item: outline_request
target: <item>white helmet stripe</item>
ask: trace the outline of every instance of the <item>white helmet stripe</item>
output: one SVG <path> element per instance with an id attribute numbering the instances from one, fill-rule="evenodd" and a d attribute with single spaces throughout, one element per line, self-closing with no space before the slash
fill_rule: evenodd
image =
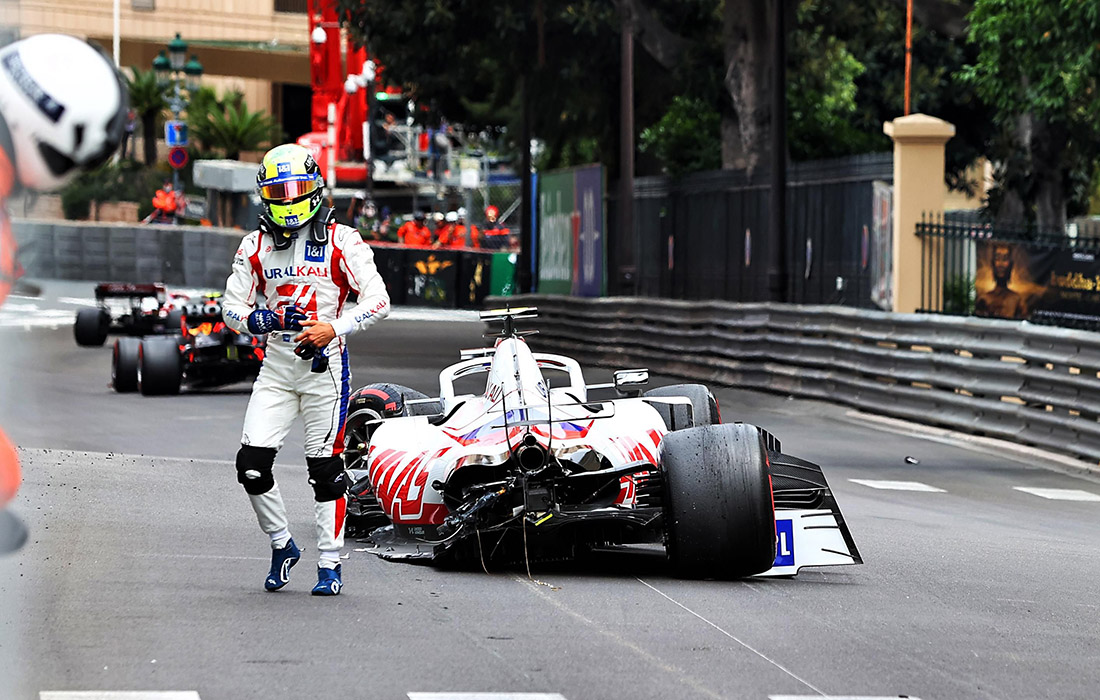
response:
<path id="1" fill-rule="evenodd" d="M 27 71 L 18 52 L 12 52 L 3 58 L 0 62 L 12 80 L 35 105 L 53 122 L 58 122 L 65 111 L 65 107 L 45 92 Z"/>

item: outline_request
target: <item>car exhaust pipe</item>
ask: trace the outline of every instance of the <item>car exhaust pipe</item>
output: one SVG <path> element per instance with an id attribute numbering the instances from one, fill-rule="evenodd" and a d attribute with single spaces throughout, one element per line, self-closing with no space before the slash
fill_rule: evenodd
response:
<path id="1" fill-rule="evenodd" d="M 545 466 L 547 462 L 547 452 L 538 442 L 536 438 L 531 433 L 527 433 L 524 437 L 521 444 L 515 449 L 515 456 L 521 468 L 525 472 L 533 472 L 538 470 Z"/>

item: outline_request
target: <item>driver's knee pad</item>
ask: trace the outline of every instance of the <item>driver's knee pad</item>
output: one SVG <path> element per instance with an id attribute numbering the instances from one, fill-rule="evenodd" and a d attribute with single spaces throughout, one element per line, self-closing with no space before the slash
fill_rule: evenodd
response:
<path id="1" fill-rule="evenodd" d="M 277 450 L 273 448 L 266 448 L 243 445 L 238 452 L 236 458 L 236 466 L 238 481 L 249 495 L 258 495 L 266 493 L 272 489 L 275 485 L 272 469 Z"/>
<path id="2" fill-rule="evenodd" d="M 330 457 L 314 458 L 310 457 L 306 458 L 309 476 L 309 482 L 315 492 L 315 501 L 320 502 L 334 501 L 344 496 L 346 492 L 346 484 L 343 458 L 336 456 Z"/>

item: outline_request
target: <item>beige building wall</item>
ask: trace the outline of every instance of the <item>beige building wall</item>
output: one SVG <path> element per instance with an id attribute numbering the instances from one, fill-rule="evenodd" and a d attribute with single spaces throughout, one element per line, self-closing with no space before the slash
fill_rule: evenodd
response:
<path id="1" fill-rule="evenodd" d="M 275 13 L 273 0 L 121 0 L 121 35 L 125 37 L 168 41 L 178 31 L 188 40 L 222 40 L 276 42 L 287 44 L 304 45 L 307 40 L 307 20 L 305 14 Z M 111 37 L 113 0 L 0 0 L 0 3 L 18 5 L 18 23 L 24 35 L 53 31 L 58 31 L 86 37 Z M 153 10 L 134 9 L 153 5 Z"/>
<path id="2" fill-rule="evenodd" d="M 188 53 L 196 54 L 206 70 L 202 81 L 218 90 L 237 89 L 244 93 L 248 108 L 278 114 L 281 108 L 273 102 L 273 83 L 309 84 L 308 21 L 304 13 L 274 12 L 275 0 L 121 0 L 121 65 L 149 68 L 153 58 L 178 32 L 189 45 Z M 0 25 L 17 27 L 20 37 L 49 32 L 61 32 L 94 40 L 110 52 L 113 32 L 113 0 L 0 0 Z"/>
<path id="3" fill-rule="evenodd" d="M 233 90 L 243 92 L 245 103 L 250 110 L 254 111 L 261 110 L 273 112 L 272 97 L 272 86 L 270 81 L 223 76 L 204 76 L 202 85 L 214 88 L 220 96 L 228 91 Z"/>

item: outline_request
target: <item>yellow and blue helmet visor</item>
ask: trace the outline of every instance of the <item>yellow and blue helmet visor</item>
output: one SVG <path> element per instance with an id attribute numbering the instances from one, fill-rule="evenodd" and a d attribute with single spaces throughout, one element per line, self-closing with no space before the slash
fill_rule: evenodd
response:
<path id="1" fill-rule="evenodd" d="M 261 198 L 269 201 L 294 200 L 310 195 L 320 187 L 320 176 L 313 174 L 302 175 L 282 176 L 259 182 L 259 190 Z"/>
<path id="2" fill-rule="evenodd" d="M 316 173 L 306 175 L 287 175 L 260 182 L 259 187 L 260 195 L 270 220 L 278 227 L 285 229 L 294 229 L 304 225 L 316 215 L 321 203 L 320 189 L 323 181 Z"/>

